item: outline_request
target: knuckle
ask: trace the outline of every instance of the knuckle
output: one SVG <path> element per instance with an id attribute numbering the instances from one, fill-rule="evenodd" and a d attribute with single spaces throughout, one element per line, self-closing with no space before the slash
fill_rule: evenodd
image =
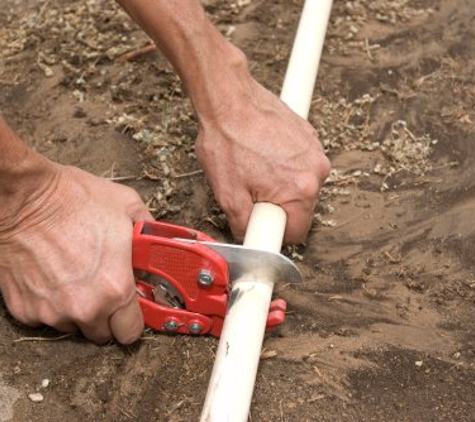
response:
<path id="1" fill-rule="evenodd" d="M 131 188 L 123 186 L 124 198 L 125 196 L 126 201 L 134 205 L 141 205 L 144 203 L 143 202 L 140 196 L 137 191 Z"/>
<path id="2" fill-rule="evenodd" d="M 33 315 L 29 315 L 25 313 L 23 313 L 18 317 L 14 317 L 23 324 L 28 326 L 31 327 L 35 327 L 39 325 L 43 322 L 39 319 L 34 317 Z"/>
<path id="3" fill-rule="evenodd" d="M 126 213 L 134 219 L 149 219 L 149 212 L 145 204 L 139 194 L 134 190 L 128 187 L 126 191 L 124 197 L 126 205 Z"/>
<path id="4" fill-rule="evenodd" d="M 326 155 L 323 155 L 319 167 L 322 181 L 326 180 L 329 176 L 331 172 L 332 166 L 330 161 Z"/>
<path id="5" fill-rule="evenodd" d="M 223 210 L 227 215 L 231 215 L 233 216 L 237 214 L 238 214 L 238 208 L 236 207 L 236 203 L 233 198 L 228 195 L 219 195 L 215 198 Z"/>
<path id="6" fill-rule="evenodd" d="M 132 289 L 133 283 L 128 278 L 118 277 L 118 280 L 127 280 L 122 282 L 112 281 L 108 284 L 107 297 L 107 301 L 114 307 L 118 307 L 122 306 L 130 300 L 135 294 L 133 287 Z"/>
<path id="7" fill-rule="evenodd" d="M 97 307 L 92 304 L 86 304 L 82 303 L 78 303 L 79 306 L 72 306 L 71 312 L 72 320 L 77 323 L 83 325 L 89 325 L 93 323 L 97 318 L 100 312 L 98 311 Z"/>
<path id="8" fill-rule="evenodd" d="M 42 323 L 49 326 L 54 328 L 58 327 L 61 323 L 61 319 L 58 314 L 47 312 L 41 315 L 40 319 Z"/>
<path id="9" fill-rule="evenodd" d="M 317 197 L 319 189 L 319 184 L 317 180 L 313 174 L 307 173 L 296 179 L 296 187 L 297 191 L 302 198 L 307 199 L 313 200 Z"/>
<path id="10" fill-rule="evenodd" d="M 21 323 L 25 325 L 30 325 L 29 323 L 29 319 L 23 309 L 18 309 L 14 308 L 16 309 L 9 309 L 10 313 L 13 317 L 16 320 Z"/>
<path id="11" fill-rule="evenodd" d="M 13 318 L 22 324 L 30 326 L 34 324 L 34 318 L 26 312 L 26 308 L 21 302 L 17 301 L 12 301 L 6 303 L 9 312 Z"/>

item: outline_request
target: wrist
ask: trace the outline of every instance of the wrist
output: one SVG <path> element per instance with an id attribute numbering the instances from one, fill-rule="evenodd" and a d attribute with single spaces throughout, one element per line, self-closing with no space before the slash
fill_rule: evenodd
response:
<path id="1" fill-rule="evenodd" d="M 16 138 L 12 131 L 5 124 L 0 132 L 0 150 L 2 154 L 0 161 L 0 238 L 15 231 L 18 226 L 41 206 L 41 202 L 55 186 L 59 177 L 59 166 L 29 148 Z"/>
<path id="2" fill-rule="evenodd" d="M 227 45 L 223 47 L 218 59 L 214 61 L 213 66 L 208 68 L 203 74 L 195 74 L 192 82 L 187 85 L 190 97 L 199 119 L 202 125 L 208 123 L 218 121 L 229 115 L 232 110 L 240 107 L 240 104 L 244 104 L 251 101 L 256 82 L 251 75 L 249 69 L 248 61 L 243 52 L 233 45 L 226 41 Z"/>
<path id="3" fill-rule="evenodd" d="M 248 63 L 244 53 L 223 37 L 206 16 L 205 12 L 199 1 L 163 0 L 148 1 L 132 0 L 116 0 L 137 23 L 145 30 L 176 70 L 185 86 L 198 115 L 200 122 L 218 120 L 235 101 L 245 101 L 252 93 L 253 80 L 248 69 Z"/>

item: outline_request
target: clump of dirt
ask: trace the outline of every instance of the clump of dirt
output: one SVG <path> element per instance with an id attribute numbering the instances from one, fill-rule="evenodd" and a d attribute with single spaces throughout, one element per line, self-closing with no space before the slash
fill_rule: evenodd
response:
<path id="1" fill-rule="evenodd" d="M 288 301 L 287 322 L 266 340 L 251 411 L 252 421 L 382 420 L 389 421 L 469 421 L 473 419 L 475 386 L 475 284 L 473 250 L 475 234 L 472 222 L 475 205 L 475 66 L 474 1 L 335 0 L 310 118 L 333 162 L 334 169 L 321 194 L 308 244 L 286 250 L 296 261 L 305 278 L 304 284 L 276 286 L 276 295 Z M 111 0 L 16 1 L 8 0 L 0 15 L 0 108 L 7 119 L 29 144 L 49 157 L 137 189 L 157 218 L 197 228 L 219 238 L 230 238 L 224 216 L 215 203 L 196 160 L 193 143 L 199 126 L 177 76 L 159 53 L 149 47 L 150 41 Z M 30 330 L 13 321 L 2 306 L 0 390 L 0 421 L 68 421 L 198 420 L 218 342 L 211 338 L 170 336 L 146 331 L 138 345 L 97 347 L 78 337 L 62 337 L 48 329 Z M 278 94 L 303 1 L 237 0 L 207 0 L 202 3 L 221 32 L 246 51 L 255 77 Z M 146 46 L 148 53 L 127 61 L 123 55 Z M 33 402 L 33 393 L 40 393 L 44 400 Z"/>

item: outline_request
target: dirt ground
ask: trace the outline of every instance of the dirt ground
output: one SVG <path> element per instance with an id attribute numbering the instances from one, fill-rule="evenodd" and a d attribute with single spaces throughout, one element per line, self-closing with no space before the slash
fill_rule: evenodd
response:
<path id="1" fill-rule="evenodd" d="M 297 262 L 306 280 L 302 285 L 278 286 L 275 294 L 289 302 L 286 324 L 265 340 L 266 358 L 261 361 L 251 413 L 251 421 L 475 421 L 475 228 L 473 217 L 475 210 L 475 0 L 336 0 L 310 116 L 334 164 L 333 174 L 323 190 L 308 245 L 284 250 Z M 118 60 L 124 53 L 147 44 L 148 40 L 110 0 L 3 0 L 0 16 L 0 110 L 25 141 L 50 158 L 126 184 L 137 189 L 158 218 L 194 227 L 221 239 L 231 240 L 222 214 L 215 203 L 196 162 L 192 147 L 198 124 L 176 76 L 159 53 L 151 53 L 131 62 Z M 114 344 L 98 347 L 78 337 L 63 338 L 50 329 L 30 330 L 15 323 L 1 306 L 0 343 L 0 421 L 197 421 L 213 364 L 216 338 L 170 336 L 147 331 L 139 344 L 127 348 Z M 302 4 L 301 0 L 206 1 L 207 10 L 222 32 L 247 53 L 256 79 L 278 94 Z M 28 394 L 41 392 L 45 400 L 33 403 Z"/>

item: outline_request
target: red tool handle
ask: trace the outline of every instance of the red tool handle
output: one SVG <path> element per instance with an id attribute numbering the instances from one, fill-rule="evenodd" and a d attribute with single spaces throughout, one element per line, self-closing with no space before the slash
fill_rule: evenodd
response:
<path id="1" fill-rule="evenodd" d="M 140 304 L 146 325 L 160 331 L 199 335 L 208 334 L 218 337 L 220 336 L 229 300 L 230 286 L 227 261 L 216 252 L 198 242 L 194 243 L 180 241 L 180 239 L 214 242 L 212 238 L 198 231 L 173 224 L 151 221 L 137 222 L 134 227 L 132 256 L 133 266 L 137 276 L 136 283 Z M 267 326 L 268 332 L 284 321 L 285 317 L 286 303 L 280 299 L 271 303 Z M 156 291 L 160 284 L 167 286 L 179 297 L 178 301 L 184 308 L 172 307 L 157 302 Z M 155 285 L 145 281 L 145 278 L 154 279 Z"/>
<path id="2" fill-rule="evenodd" d="M 185 334 L 204 334 L 208 333 L 218 336 L 226 310 L 228 299 L 228 275 L 227 264 L 224 258 L 212 250 L 199 243 L 190 243 L 180 242 L 179 238 L 207 241 L 215 240 L 198 231 L 167 223 L 146 221 L 136 223 L 134 228 L 132 257 L 134 269 L 154 276 L 166 281 L 176 290 L 183 301 L 184 309 L 171 308 L 155 303 L 153 292 L 155 287 L 141 280 L 137 280 L 137 287 L 143 294 L 140 301 L 146 324 L 158 330 L 178 332 Z M 209 277 L 209 283 L 202 282 L 203 274 Z"/>

